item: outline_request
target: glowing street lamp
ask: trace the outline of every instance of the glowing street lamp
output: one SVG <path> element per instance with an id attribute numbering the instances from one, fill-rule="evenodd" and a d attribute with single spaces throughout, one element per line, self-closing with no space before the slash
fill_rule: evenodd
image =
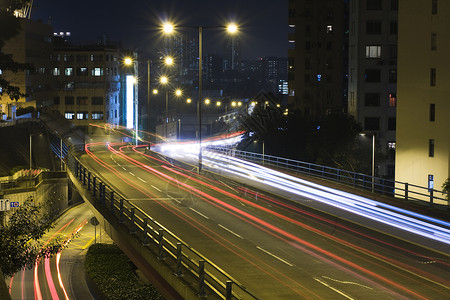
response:
<path id="1" fill-rule="evenodd" d="M 198 58 L 199 56 L 198 68 L 199 84 L 198 88 L 199 94 L 197 105 L 198 125 L 199 154 L 198 159 L 198 173 L 200 174 L 202 167 L 202 144 L 201 146 L 202 138 L 202 116 L 201 112 L 202 112 L 201 108 L 202 96 L 202 36 L 203 28 L 224 28 L 224 26 L 205 27 L 200 26 L 196 27 L 192 27 L 198 29 L 199 39 L 198 50 L 199 48 Z M 170 23 L 166 22 L 162 27 L 164 33 L 168 34 L 172 34 L 175 30 L 174 25 Z M 227 31 L 231 34 L 237 33 L 238 29 L 237 24 L 231 23 L 225 27 Z M 206 99 L 205 102 L 206 105 Z"/>

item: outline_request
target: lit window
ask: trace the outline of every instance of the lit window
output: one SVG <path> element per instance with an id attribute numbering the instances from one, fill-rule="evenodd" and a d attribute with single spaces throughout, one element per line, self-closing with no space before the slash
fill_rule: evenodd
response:
<path id="1" fill-rule="evenodd" d="M 368 45 L 370 46 L 366 46 L 366 58 L 381 58 L 381 46 L 375 45 Z"/>
<path id="2" fill-rule="evenodd" d="M 52 73 L 53 73 L 54 76 L 59 76 L 60 74 L 60 68 L 54 68 Z"/>
<path id="3" fill-rule="evenodd" d="M 77 112 L 76 117 L 78 120 L 87 119 L 88 119 L 88 113 L 86 112 Z"/>
<path id="4" fill-rule="evenodd" d="M 322 77 L 322 75 L 321 74 L 317 74 L 317 81 L 320 82 Z"/>
<path id="5" fill-rule="evenodd" d="M 389 104 L 388 102 L 389 107 L 395 107 L 396 105 L 396 93 L 390 93 L 389 96 Z"/>
<path id="6" fill-rule="evenodd" d="M 333 29 L 332 25 L 327 25 L 327 34 L 332 32 L 333 30 Z"/>
<path id="7" fill-rule="evenodd" d="M 74 112 L 65 112 L 65 118 L 68 119 L 74 119 L 74 114 L 75 116 Z"/>
<path id="8" fill-rule="evenodd" d="M 103 68 L 93 68 L 92 71 L 92 76 L 103 76 Z"/>
<path id="9" fill-rule="evenodd" d="M 396 142 L 388 142 L 388 149 L 391 150 L 395 150 L 396 148 Z"/>
<path id="10" fill-rule="evenodd" d="M 73 68 L 69 67 L 70 68 L 65 68 L 65 73 L 64 71 L 65 76 L 73 76 Z"/>
<path id="11" fill-rule="evenodd" d="M 94 111 L 93 113 L 92 111 L 92 119 L 95 120 L 102 120 L 103 118 L 103 112 L 98 111 Z"/>

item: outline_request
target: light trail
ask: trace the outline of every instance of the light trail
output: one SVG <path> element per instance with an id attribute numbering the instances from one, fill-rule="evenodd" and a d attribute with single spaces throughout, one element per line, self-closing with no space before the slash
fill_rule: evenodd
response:
<path id="1" fill-rule="evenodd" d="M 324 254 L 338 260 L 371 276 L 383 281 L 412 295 L 420 297 L 418 294 L 390 280 L 357 265 L 347 260 L 341 258 L 333 254 L 296 237 L 260 219 L 254 217 L 216 198 L 212 197 L 196 188 L 190 187 L 192 191 L 199 195 L 204 199 L 215 205 L 224 207 L 231 212 L 235 213 L 240 218 L 246 221 L 251 220 L 257 224 L 263 224 L 263 228 L 268 228 L 298 242 L 307 244 L 308 246 L 320 251 Z M 227 196 L 238 198 L 243 201 L 254 206 L 257 206 L 242 198 L 238 197 L 209 184 L 203 183 L 213 189 Z M 170 170 L 179 175 L 184 175 L 181 173 L 163 165 L 163 168 Z M 191 177 L 190 175 L 185 177 L 189 179 L 201 183 L 201 181 Z M 274 212 L 258 206 L 262 210 L 274 214 Z M 286 217 L 278 214 L 275 214 L 280 218 L 287 219 Z"/>
<path id="2" fill-rule="evenodd" d="M 319 201 L 397 228 L 448 244 L 450 244 L 450 223 L 420 214 L 401 209 L 369 199 L 316 184 L 276 171 L 248 162 L 232 157 L 222 155 L 205 151 L 204 162 L 205 164 L 213 160 L 214 163 L 221 163 L 221 167 L 231 173 L 239 176 L 243 176 L 247 179 L 274 187 L 287 192 Z M 434 224 L 440 224 L 440 226 Z"/>

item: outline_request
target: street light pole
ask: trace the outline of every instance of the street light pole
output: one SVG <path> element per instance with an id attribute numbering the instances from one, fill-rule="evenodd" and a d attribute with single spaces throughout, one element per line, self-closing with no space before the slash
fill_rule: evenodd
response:
<path id="1" fill-rule="evenodd" d="M 202 111 L 201 107 L 202 95 L 202 33 L 203 29 L 200 25 L 198 28 L 199 38 L 199 91 L 198 108 L 197 106 L 198 114 L 198 123 L 199 145 L 198 166 L 198 174 L 202 173 L 201 172 L 202 166 Z"/>
<path id="2" fill-rule="evenodd" d="M 373 132 L 372 137 L 372 180 L 372 192 L 374 192 L 374 177 L 375 161 L 375 135 Z"/>
<path id="3" fill-rule="evenodd" d="M 147 74 L 147 112 L 148 116 L 147 123 L 147 132 L 150 132 L 151 130 L 151 120 L 150 116 L 151 112 L 150 103 L 150 92 L 151 88 L 150 86 L 151 80 L 150 82 L 150 77 L 151 59 L 147 60 L 147 69 L 148 67 Z M 149 139 L 150 141 L 150 138 Z"/>
<path id="4" fill-rule="evenodd" d="M 165 125 L 165 136 L 167 139 L 168 135 L 168 127 L 167 129 L 168 125 L 168 90 L 166 85 L 166 90 L 165 113 L 165 121 L 164 119 Z"/>

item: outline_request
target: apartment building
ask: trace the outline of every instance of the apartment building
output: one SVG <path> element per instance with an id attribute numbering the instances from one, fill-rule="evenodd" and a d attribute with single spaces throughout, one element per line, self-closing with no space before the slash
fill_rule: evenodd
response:
<path id="1" fill-rule="evenodd" d="M 450 1 L 444 0 L 428 0 L 418 1 L 400 0 L 399 9 L 398 74 L 397 92 L 398 96 L 397 117 L 397 139 L 395 180 L 399 181 L 440 190 L 443 184 L 450 176 L 450 116 L 450 62 L 448 55 L 450 51 Z"/>

